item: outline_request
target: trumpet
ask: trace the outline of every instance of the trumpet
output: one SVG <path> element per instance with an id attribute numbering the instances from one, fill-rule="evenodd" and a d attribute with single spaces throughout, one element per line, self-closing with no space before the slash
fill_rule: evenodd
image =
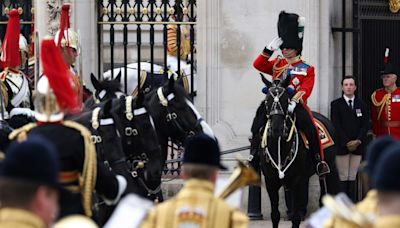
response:
<path id="1" fill-rule="evenodd" d="M 233 172 L 228 181 L 228 183 L 223 189 L 217 196 L 218 198 L 225 199 L 235 191 L 240 188 L 244 187 L 248 185 L 260 185 L 261 183 L 260 175 L 251 167 L 247 166 L 244 162 L 238 159 L 238 166 Z"/>

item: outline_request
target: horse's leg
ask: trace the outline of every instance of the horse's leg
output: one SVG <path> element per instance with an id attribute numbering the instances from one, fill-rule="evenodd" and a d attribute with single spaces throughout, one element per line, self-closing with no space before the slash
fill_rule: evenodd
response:
<path id="1" fill-rule="evenodd" d="M 303 201 L 305 197 L 303 193 L 305 193 L 299 188 L 303 188 L 302 187 L 301 185 L 305 185 L 304 184 L 305 179 L 303 177 L 302 180 L 296 185 L 294 185 L 298 187 L 296 189 L 296 187 L 287 193 L 291 194 L 292 200 L 292 218 L 291 216 L 292 223 L 292 227 L 296 228 L 300 226 L 301 219 L 300 210 L 303 203 Z"/>
<path id="2" fill-rule="evenodd" d="M 271 207 L 271 219 L 273 224 L 273 228 L 277 228 L 280 220 L 279 203 L 279 189 L 281 186 L 281 184 L 277 181 L 269 181 L 268 183 L 266 179 L 266 186 L 268 194 L 270 199 Z"/>

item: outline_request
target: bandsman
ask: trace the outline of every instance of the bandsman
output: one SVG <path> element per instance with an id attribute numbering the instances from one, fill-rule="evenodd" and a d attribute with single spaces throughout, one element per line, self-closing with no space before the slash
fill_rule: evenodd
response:
<path id="1" fill-rule="evenodd" d="M 186 181 L 185 185 L 175 197 L 152 208 L 141 226 L 143 228 L 170 227 L 168 228 L 183 227 L 199 227 L 203 228 L 210 227 L 216 227 L 220 228 L 231 227 L 248 227 L 248 217 L 237 209 L 233 208 L 221 199 L 214 197 L 214 187 L 218 173 L 219 168 L 226 169 L 220 162 L 220 152 L 218 144 L 216 140 L 204 134 L 194 136 L 185 144 L 185 151 L 183 159 L 182 176 Z"/>

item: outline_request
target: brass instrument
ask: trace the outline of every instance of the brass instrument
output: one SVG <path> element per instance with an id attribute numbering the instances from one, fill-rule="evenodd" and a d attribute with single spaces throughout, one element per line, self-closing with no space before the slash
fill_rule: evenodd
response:
<path id="1" fill-rule="evenodd" d="M 228 183 L 223 189 L 217 196 L 218 198 L 225 199 L 235 191 L 238 189 L 251 184 L 256 185 L 260 185 L 261 181 L 259 174 L 251 167 L 245 165 L 242 161 L 238 160 L 238 166 L 233 172 L 228 181 Z"/>
<path id="2" fill-rule="evenodd" d="M 371 227 L 374 222 L 374 215 L 370 214 L 362 213 L 357 210 L 351 200 L 346 197 L 343 193 L 339 193 L 335 198 L 330 195 L 325 195 L 322 199 L 324 206 L 331 212 L 333 216 L 344 220 L 348 222 L 353 224 L 358 227 Z"/>

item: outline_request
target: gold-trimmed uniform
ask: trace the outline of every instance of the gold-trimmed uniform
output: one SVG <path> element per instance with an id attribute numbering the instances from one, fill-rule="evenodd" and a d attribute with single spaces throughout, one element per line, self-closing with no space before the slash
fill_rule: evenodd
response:
<path id="1" fill-rule="evenodd" d="M 372 107 L 371 113 L 372 125 L 373 131 L 376 136 L 390 135 L 396 139 L 400 140 L 400 88 L 396 88 L 394 91 L 390 92 L 387 91 L 383 88 L 377 90 L 371 95 Z"/>
<path id="2" fill-rule="evenodd" d="M 36 215 L 31 212 L 25 210 L 13 208 L 7 208 L 5 207 L 0 209 L 0 227 L 5 228 L 9 227 L 16 228 L 45 228 L 47 227 L 43 221 Z"/>
<path id="3" fill-rule="evenodd" d="M 223 228 L 228 227 L 235 228 L 248 227 L 248 219 L 246 215 L 237 209 L 231 207 L 221 199 L 215 198 L 213 194 L 214 188 L 212 182 L 196 179 L 192 179 L 187 181 L 182 189 L 174 198 L 162 203 L 151 209 L 147 217 L 142 224 L 140 228 L 157 228 L 166 227 L 170 228 L 185 227 L 196 227 L 200 228 L 213 227 Z"/>

